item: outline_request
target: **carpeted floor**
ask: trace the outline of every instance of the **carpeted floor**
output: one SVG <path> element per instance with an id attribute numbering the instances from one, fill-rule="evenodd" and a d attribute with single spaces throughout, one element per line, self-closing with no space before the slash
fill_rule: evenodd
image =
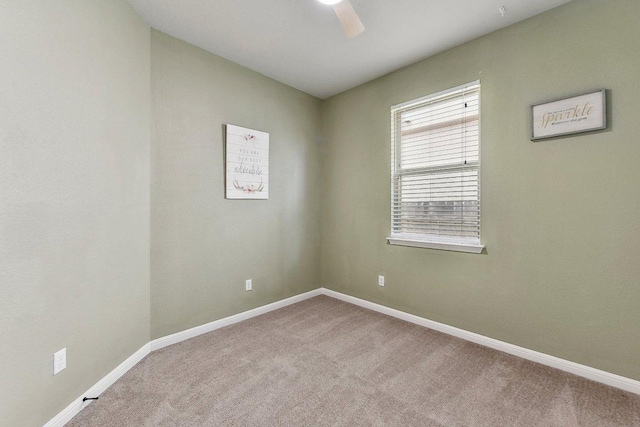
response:
<path id="1" fill-rule="evenodd" d="M 615 389 L 324 296 L 319 296 L 249 320 L 151 353 L 70 422 L 67 426 L 430 426 L 640 426 L 640 396 Z"/>

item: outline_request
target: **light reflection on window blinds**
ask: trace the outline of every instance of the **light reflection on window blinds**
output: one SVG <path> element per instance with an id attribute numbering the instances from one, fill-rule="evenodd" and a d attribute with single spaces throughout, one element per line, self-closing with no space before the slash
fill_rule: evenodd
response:
<path id="1" fill-rule="evenodd" d="M 479 178 L 480 156 L 479 102 L 480 86 L 478 82 L 392 108 L 392 237 L 407 238 L 428 241 L 450 241 L 473 244 L 479 244 L 480 232 L 480 197 Z"/>

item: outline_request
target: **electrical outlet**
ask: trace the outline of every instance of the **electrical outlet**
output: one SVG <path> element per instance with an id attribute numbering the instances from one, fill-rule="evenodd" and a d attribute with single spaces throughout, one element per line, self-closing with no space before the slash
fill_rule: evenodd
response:
<path id="1" fill-rule="evenodd" d="M 54 374 L 55 375 L 59 373 L 66 368 L 66 348 L 63 348 L 63 349 L 55 353 L 53 358 Z"/>
<path id="2" fill-rule="evenodd" d="M 245 290 L 247 291 L 251 291 L 252 289 L 252 279 L 247 279 L 245 283 Z"/>
<path id="3" fill-rule="evenodd" d="M 385 277 L 381 275 L 379 275 L 378 278 L 378 285 L 384 287 L 385 285 Z"/>

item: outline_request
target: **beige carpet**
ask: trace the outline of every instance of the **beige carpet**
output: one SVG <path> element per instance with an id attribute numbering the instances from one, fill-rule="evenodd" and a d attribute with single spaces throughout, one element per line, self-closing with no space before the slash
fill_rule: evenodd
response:
<path id="1" fill-rule="evenodd" d="M 320 296 L 220 330 L 153 352 L 71 421 L 68 426 L 556 426 L 640 426 L 640 396 L 628 393 L 326 297 Z"/>

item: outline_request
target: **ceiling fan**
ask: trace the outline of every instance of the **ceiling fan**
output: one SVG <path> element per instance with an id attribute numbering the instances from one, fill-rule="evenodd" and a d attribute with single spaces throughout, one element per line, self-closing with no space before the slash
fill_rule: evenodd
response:
<path id="1" fill-rule="evenodd" d="M 362 33 L 365 28 L 349 1 L 350 0 L 318 0 L 322 3 L 328 5 L 332 5 L 335 12 L 342 25 L 347 37 L 352 38 Z"/>

